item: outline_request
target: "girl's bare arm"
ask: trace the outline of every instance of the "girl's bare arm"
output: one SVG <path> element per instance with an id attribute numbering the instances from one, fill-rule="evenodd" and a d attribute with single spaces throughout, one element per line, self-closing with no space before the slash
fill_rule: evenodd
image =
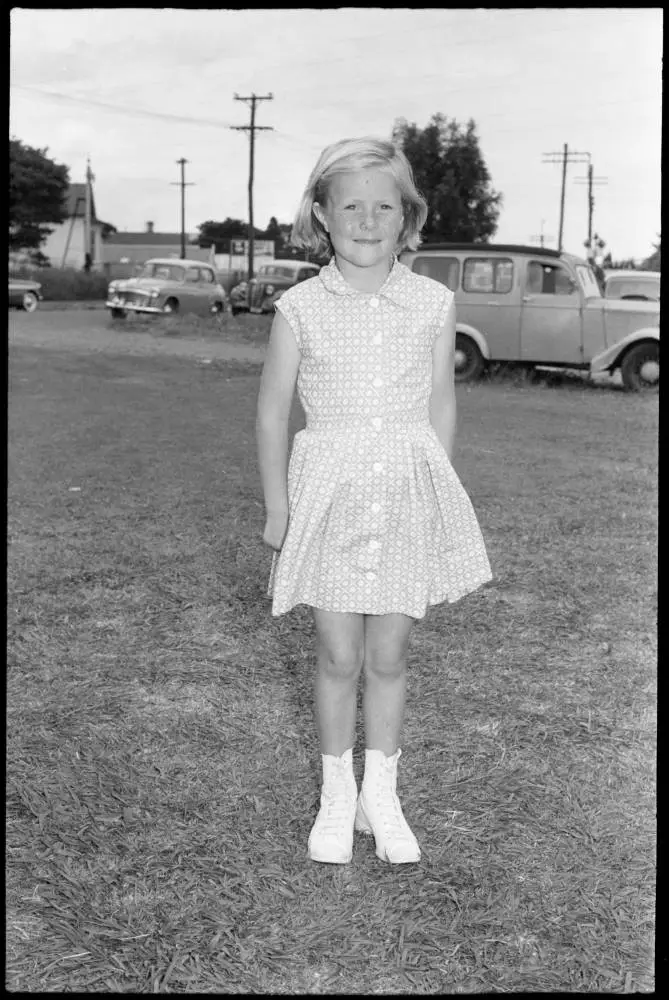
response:
<path id="1" fill-rule="evenodd" d="M 456 405 L 454 377 L 455 329 L 456 324 L 455 303 L 452 301 L 447 313 L 445 324 L 435 341 L 433 348 L 433 363 L 432 386 L 429 408 L 431 424 L 436 433 L 450 460 L 452 458 L 456 425 Z"/>
<path id="2" fill-rule="evenodd" d="M 277 536 L 287 524 L 288 510 L 287 479 L 288 439 L 288 425 L 300 359 L 300 353 L 292 330 L 284 316 L 278 311 L 273 320 L 258 396 L 256 423 L 256 437 L 259 468 L 268 522 L 265 534 L 271 534 L 264 539 L 275 548 L 279 548 L 282 540 L 277 542 Z"/>

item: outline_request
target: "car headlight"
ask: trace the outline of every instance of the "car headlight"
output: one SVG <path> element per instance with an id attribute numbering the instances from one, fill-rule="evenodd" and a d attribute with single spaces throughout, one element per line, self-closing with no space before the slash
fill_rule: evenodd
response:
<path id="1" fill-rule="evenodd" d="M 156 290 L 154 290 L 150 292 L 149 297 L 152 299 L 156 299 L 160 296 L 160 292 Z"/>

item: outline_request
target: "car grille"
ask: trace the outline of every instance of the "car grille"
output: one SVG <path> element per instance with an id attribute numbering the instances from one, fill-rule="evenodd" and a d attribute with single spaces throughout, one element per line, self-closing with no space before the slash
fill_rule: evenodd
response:
<path id="1" fill-rule="evenodd" d="M 147 305 L 149 297 L 145 294 L 140 292 L 124 292 L 120 296 L 126 304 Z"/>

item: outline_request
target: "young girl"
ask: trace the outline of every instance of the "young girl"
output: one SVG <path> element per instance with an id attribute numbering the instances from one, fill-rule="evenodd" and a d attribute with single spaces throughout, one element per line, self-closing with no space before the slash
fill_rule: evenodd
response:
<path id="1" fill-rule="evenodd" d="M 473 508 L 451 464 L 456 414 L 453 374 L 455 314 L 452 292 L 438 281 L 413 273 L 394 256 L 403 248 L 416 248 L 428 212 L 405 155 L 388 140 L 362 138 L 340 141 L 324 149 L 310 177 L 292 231 L 292 244 L 332 257 L 318 275 L 286 291 L 277 302 L 258 398 L 257 445 L 266 512 L 263 541 L 274 550 L 269 586 L 273 615 L 281 615 L 300 603 L 313 608 L 317 643 L 315 702 L 323 775 L 320 809 L 307 844 L 313 861 L 345 864 L 351 860 L 354 828 L 374 835 L 378 857 L 391 863 L 418 862 L 421 851 L 400 807 L 395 788 L 405 702 L 407 646 L 414 620 L 424 617 L 428 605 L 454 601 L 491 579 L 489 562 Z M 365 772 L 359 797 L 352 767 L 358 680 L 364 672 Z M 295 436 L 288 464 L 288 421 L 296 383 L 307 426 Z"/>

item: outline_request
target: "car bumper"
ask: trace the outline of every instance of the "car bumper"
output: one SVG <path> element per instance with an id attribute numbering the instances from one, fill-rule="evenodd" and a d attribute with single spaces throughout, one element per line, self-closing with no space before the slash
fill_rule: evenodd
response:
<path id="1" fill-rule="evenodd" d="M 138 303 L 130 303 L 114 299 L 110 299 L 105 302 L 105 307 L 109 309 L 118 309 L 127 312 L 131 312 L 153 314 L 163 314 L 163 309 L 157 306 L 146 305 Z"/>

